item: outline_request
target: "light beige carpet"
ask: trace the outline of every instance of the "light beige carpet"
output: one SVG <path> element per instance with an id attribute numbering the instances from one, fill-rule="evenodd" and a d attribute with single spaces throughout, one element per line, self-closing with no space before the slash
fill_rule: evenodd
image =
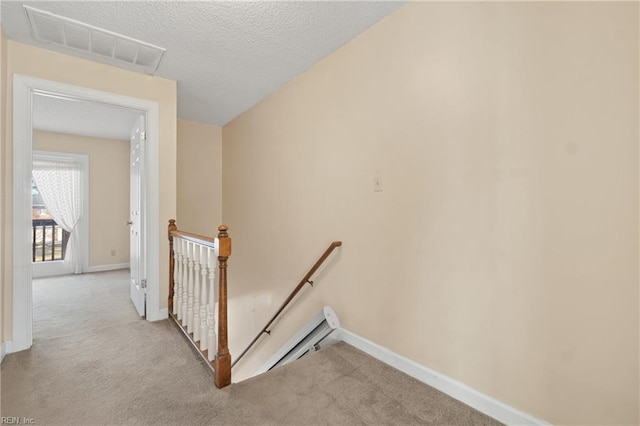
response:
<path id="1" fill-rule="evenodd" d="M 30 350 L 8 355 L 2 365 L 1 416 L 23 416 L 34 419 L 37 425 L 109 425 L 113 424 L 184 425 L 230 424 L 309 425 L 405 424 L 426 425 L 493 425 L 498 423 L 461 403 L 381 363 L 347 344 L 340 343 L 308 356 L 287 366 L 221 390 L 214 388 L 211 373 L 190 348 L 174 325 L 167 320 L 151 323 L 138 319 L 128 299 L 128 284 L 113 274 L 97 275 L 84 283 L 78 276 L 79 292 L 93 297 L 94 293 L 85 291 L 90 282 L 111 281 L 98 284 L 108 294 L 122 296 L 103 299 L 123 306 L 110 306 L 118 315 L 107 313 L 110 309 L 96 308 L 110 320 L 98 322 L 84 318 L 68 318 L 70 314 L 58 312 L 71 326 L 64 328 L 62 318 L 52 318 L 56 327 L 42 327 L 43 334 Z M 65 292 L 74 292 L 70 283 Z"/>
<path id="2" fill-rule="evenodd" d="M 33 280 L 33 334 L 34 340 L 56 337 L 104 327 L 112 327 L 116 325 L 138 320 L 139 318 L 132 304 L 127 302 L 129 298 L 129 284 L 130 276 L 129 269 L 115 271 L 45 278 Z"/>

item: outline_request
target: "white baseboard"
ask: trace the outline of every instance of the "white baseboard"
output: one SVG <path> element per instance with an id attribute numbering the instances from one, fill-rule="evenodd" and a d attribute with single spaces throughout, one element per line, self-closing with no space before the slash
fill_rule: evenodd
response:
<path id="1" fill-rule="evenodd" d="M 455 380 L 395 353 L 390 350 L 340 327 L 336 332 L 341 340 L 359 349 L 373 357 L 456 399 L 477 410 L 507 425 L 532 425 L 547 426 L 551 424 L 499 401 Z"/>
<path id="2" fill-rule="evenodd" d="M 123 269 L 128 269 L 130 265 L 129 263 L 122 263 L 118 264 L 100 265 L 95 266 L 91 266 L 87 268 L 86 272 L 89 273 L 108 271 Z"/>
<path id="3" fill-rule="evenodd" d="M 1 344 L 0 351 L 0 364 L 4 359 L 6 354 L 8 354 L 13 352 L 13 348 L 12 341 L 6 341 Z"/>

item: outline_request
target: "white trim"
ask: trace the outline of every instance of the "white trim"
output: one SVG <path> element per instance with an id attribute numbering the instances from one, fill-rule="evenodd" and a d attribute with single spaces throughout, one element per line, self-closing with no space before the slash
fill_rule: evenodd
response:
<path id="1" fill-rule="evenodd" d="M 146 316 L 149 321 L 154 321 L 168 318 L 168 310 L 160 308 L 161 301 L 160 296 L 160 235 L 166 235 L 159 232 L 159 183 L 160 179 L 159 168 L 159 104 L 153 101 L 153 108 L 147 109 L 145 124 L 146 138 L 145 150 L 146 154 L 145 175 L 147 203 L 145 207 L 147 251 L 145 257 L 146 267 L 145 267 L 147 283 L 146 310 Z"/>
<path id="2" fill-rule="evenodd" d="M 13 262 L 12 268 L 13 278 L 13 314 L 12 318 L 13 336 L 13 346 L 16 351 L 27 349 L 32 346 L 32 276 L 30 250 L 31 240 L 23 237 L 28 234 L 31 206 L 31 192 L 30 188 L 32 155 L 32 119 L 33 89 L 28 82 L 19 76 L 14 75 L 13 84 L 14 109 L 13 122 L 13 164 L 13 233 L 12 240 Z"/>
<path id="3" fill-rule="evenodd" d="M 149 313 L 149 311 L 147 311 L 147 315 L 146 319 L 149 321 L 156 321 L 163 320 L 168 318 L 168 308 L 159 309 L 159 310 L 153 313 L 155 314 L 152 317 Z"/>
<path id="4" fill-rule="evenodd" d="M 147 185 L 146 194 L 149 207 L 147 211 L 147 221 L 149 228 L 147 243 L 146 270 L 148 274 L 147 315 L 150 320 L 167 318 L 167 309 L 160 309 L 160 279 L 159 187 L 159 106 L 157 102 L 110 93 L 22 75 L 14 74 L 13 79 L 13 244 L 13 350 L 17 351 L 29 348 L 32 344 L 32 301 L 31 240 L 19 237 L 27 234 L 31 228 L 30 206 L 31 202 L 30 180 L 32 148 L 32 109 L 34 93 L 52 94 L 73 99 L 80 99 L 138 111 L 146 114 L 148 150 L 145 171 Z"/>
<path id="5" fill-rule="evenodd" d="M 395 353 L 390 350 L 340 327 L 336 332 L 341 340 L 359 349 L 373 357 L 446 394 L 487 415 L 507 425 L 535 425 L 546 426 L 550 423 L 532 416 L 478 391 L 464 384 Z"/>
<path id="6" fill-rule="evenodd" d="M 38 279 L 42 278 L 60 276 L 69 275 L 73 274 L 71 262 L 67 261 L 60 260 L 56 261 L 52 261 L 36 262 L 32 263 L 32 279 Z"/>
<path id="7" fill-rule="evenodd" d="M 12 341 L 6 341 L 1 344 L 0 351 L 0 363 L 3 361 L 6 355 L 13 352 L 13 348 Z"/>
<path id="8" fill-rule="evenodd" d="M 91 266 L 87 268 L 86 272 L 91 273 L 116 270 L 124 269 L 128 269 L 130 265 L 128 262 L 126 263 L 112 264 Z"/>

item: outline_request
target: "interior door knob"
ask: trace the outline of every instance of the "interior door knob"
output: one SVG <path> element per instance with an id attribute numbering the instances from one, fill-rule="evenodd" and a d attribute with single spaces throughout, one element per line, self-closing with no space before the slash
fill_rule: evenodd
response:
<path id="1" fill-rule="evenodd" d="M 130 220 L 127 220 L 125 223 L 125 225 L 130 226 L 134 223 Z"/>

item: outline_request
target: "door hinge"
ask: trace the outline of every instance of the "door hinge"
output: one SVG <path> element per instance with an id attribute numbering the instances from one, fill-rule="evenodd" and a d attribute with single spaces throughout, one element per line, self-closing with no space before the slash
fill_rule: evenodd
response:
<path id="1" fill-rule="evenodd" d="M 144 131 L 140 133 L 140 138 L 142 141 L 146 141 L 146 132 Z"/>
<path id="2" fill-rule="evenodd" d="M 140 287 L 143 289 L 146 289 L 147 287 L 147 279 L 142 279 L 140 283 Z"/>

